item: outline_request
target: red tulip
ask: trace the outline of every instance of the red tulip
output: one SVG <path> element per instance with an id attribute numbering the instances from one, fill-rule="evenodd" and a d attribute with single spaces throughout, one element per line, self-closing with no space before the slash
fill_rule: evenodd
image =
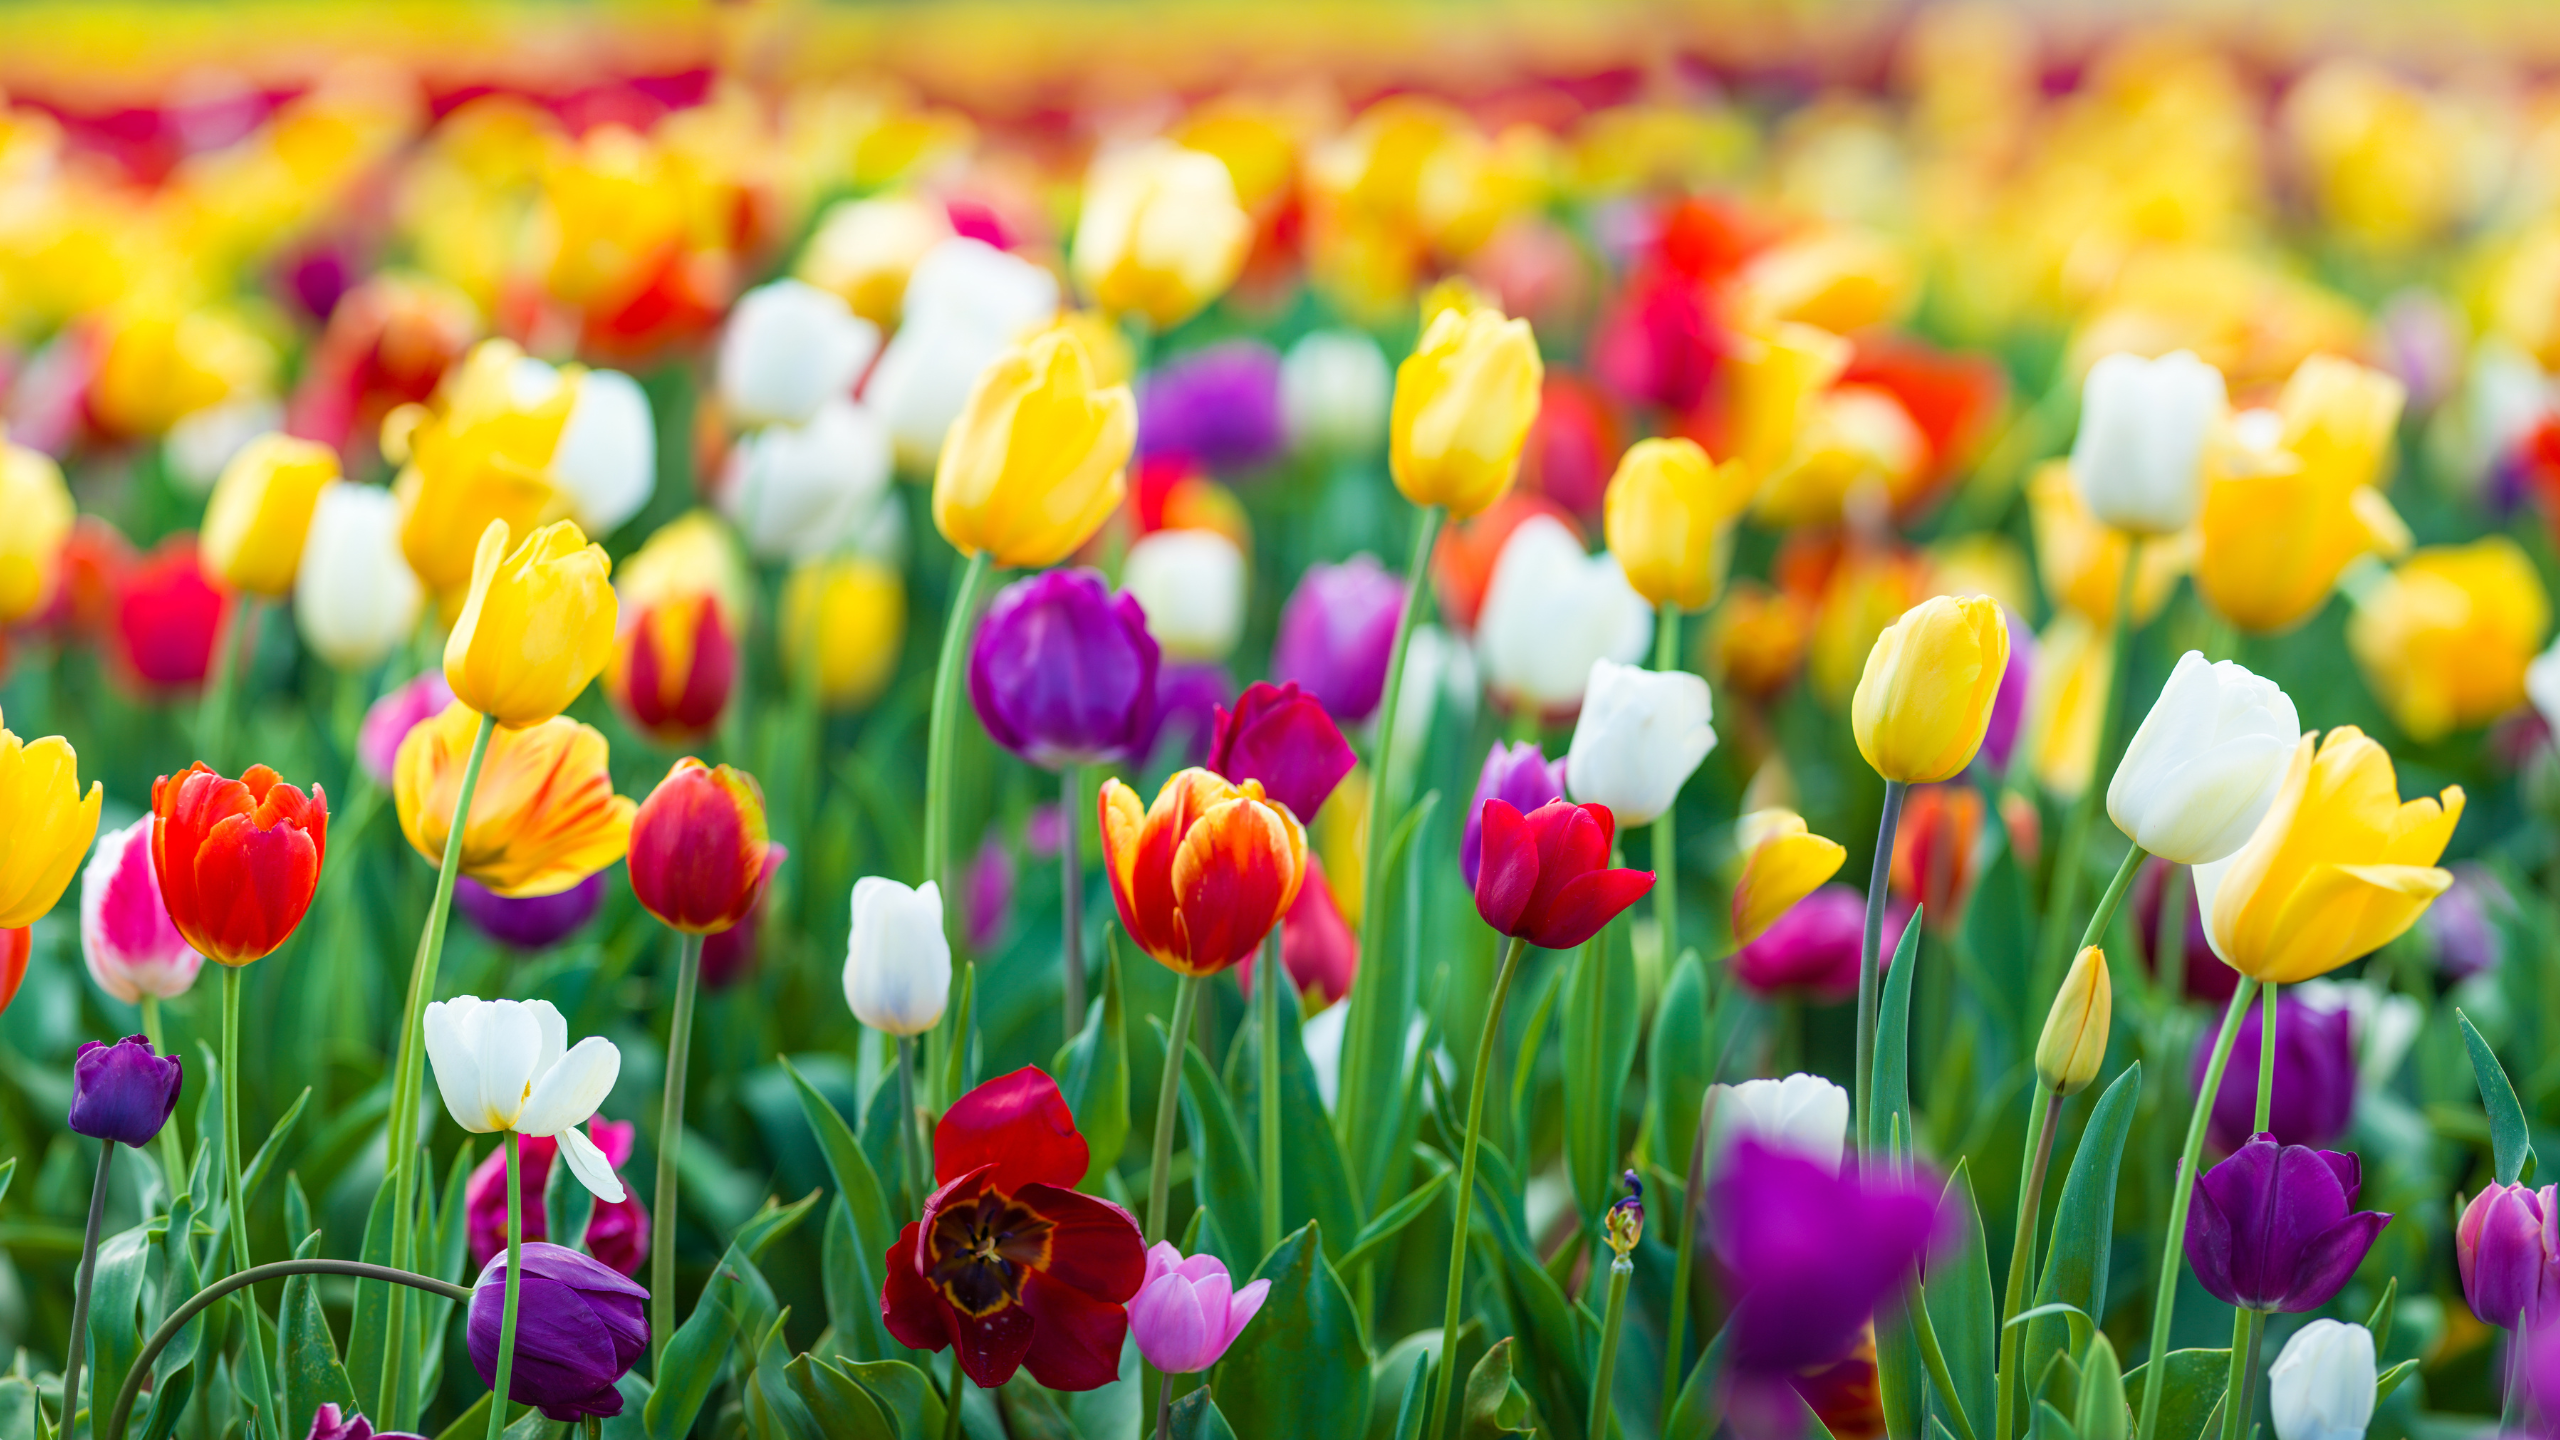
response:
<path id="1" fill-rule="evenodd" d="M 605 678 L 607 690 L 617 707 L 637 727 L 670 746 L 699 738 L 716 727 L 733 688 L 737 667 L 736 646 L 717 604 L 709 595 L 690 594 L 669 597 L 649 606 L 621 630 Z"/>
<path id="2" fill-rule="evenodd" d="M 769 844 L 763 798 L 754 778 L 729 766 L 708 767 L 696 758 L 681 758 L 639 808 L 634 820 L 627 859 L 632 888 L 643 907 L 671 928 L 695 934 L 715 934 L 737 925 L 751 913 L 764 888 Z"/>
<path id="3" fill-rule="evenodd" d="M 1293 681 L 1280 686 L 1258 681 L 1242 692 L 1233 711 L 1217 706 L 1208 767 L 1230 782 L 1259 781 L 1268 797 L 1286 807 L 1303 822 L 1312 819 L 1325 800 L 1355 766 L 1358 758 L 1320 701 Z"/>
<path id="4" fill-rule="evenodd" d="M 189 945 L 204 957 L 237 968 L 272 954 L 288 938 L 309 908 L 325 856 L 328 815 L 325 791 L 315 784 L 308 796 L 265 765 L 253 765 L 237 779 L 229 779 L 200 762 L 180 774 L 158 778 L 153 789 L 153 861 L 169 916 Z"/>
<path id="5" fill-rule="evenodd" d="M 0 1011 L 5 1011 L 13 1000 L 24 978 L 31 951 L 31 927 L 0 928 Z"/>
<path id="6" fill-rule="evenodd" d="M 185 690 L 201 686 L 209 674 L 229 597 L 203 572 L 193 537 L 180 536 L 163 543 L 147 556 L 125 568 L 116 581 L 114 616 L 124 670 L 141 685 L 160 690 Z"/>
<path id="7" fill-rule="evenodd" d="M 1651 889 L 1653 872 L 1606 868 L 1614 835 L 1614 818 L 1607 806 L 1552 801 L 1525 815 L 1498 797 L 1482 805 L 1482 852 L 1475 894 L 1479 913 L 1496 931 L 1551 950 L 1576 948 Z"/>

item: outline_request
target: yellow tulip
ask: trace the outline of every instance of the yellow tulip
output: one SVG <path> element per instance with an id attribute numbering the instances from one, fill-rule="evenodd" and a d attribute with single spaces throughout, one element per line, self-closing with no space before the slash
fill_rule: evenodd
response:
<path id="1" fill-rule="evenodd" d="M 1803 661 L 1815 627 L 1812 607 L 1793 595 L 1746 579 L 1735 586 L 1715 611 L 1700 642 L 1706 671 L 1720 687 L 1763 700 L 1775 695 L 1792 678 Z"/>
<path id="2" fill-rule="evenodd" d="M 2369 686 L 2403 731 L 2423 744 L 2459 728 L 2485 723 L 2525 702 L 2525 670 L 2551 627 L 2551 603 L 2531 562 L 2513 540 L 2497 534 L 2471 544 L 2420 549 L 2360 599 L 2347 631 L 2348 644 Z"/>
<path id="3" fill-rule="evenodd" d="M 1801 322 L 1838 334 L 1867 328 L 1899 318 L 1915 292 L 1915 267 L 1902 250 L 1884 236 L 1861 229 L 1823 230 L 1782 241 L 1753 257 L 1739 275 L 1742 306 L 1756 320 Z"/>
<path id="4" fill-rule="evenodd" d="M 2246 844 L 2229 858 L 2194 868 L 2197 895 L 2213 950 L 2234 969 L 2265 982 L 2290 984 L 2317 977 L 2371 952 L 2403 933 L 2451 882 L 2449 871 L 2435 867 L 2465 806 L 2462 788 L 2450 785 L 2437 798 L 2400 802 L 2394 768 L 2386 750 L 2355 728 L 2341 725 L 2319 740 L 2302 737 L 2271 809 Z"/>
<path id="5" fill-rule="evenodd" d="M 1319 808 L 1308 830 L 1310 846 L 1327 876 L 1345 922 L 1356 932 L 1362 921 L 1372 795 L 1369 771 L 1357 764 Z"/>
<path id="6" fill-rule="evenodd" d="M 841 296 L 855 313 L 889 330 L 897 325 L 909 274 L 927 251 L 953 233 L 944 206 L 914 194 L 891 194 L 838 202 L 822 215 L 795 268 L 796 277 Z"/>
<path id="7" fill-rule="evenodd" d="M 2059 1096 L 2072 1095 L 2093 1082 L 2103 1062 L 2108 1043 L 2112 1014 L 2112 982 L 2103 952 L 2094 945 L 2080 950 L 2053 1002 L 2034 1053 L 2034 1063 L 2039 1081 Z"/>
<path id="8" fill-rule="evenodd" d="M 617 599 L 608 581 L 610 563 L 601 547 L 590 543 L 573 522 L 561 521 L 540 529 L 510 550 L 508 526 L 493 520 L 481 537 L 467 598 L 444 651 L 444 675 L 456 696 L 473 709 L 494 717 L 502 727 L 521 728 L 558 716 L 605 667 L 612 654 L 618 616 Z"/>
<path id="9" fill-rule="evenodd" d="M 1833 525 L 1844 519 L 1853 497 L 1871 495 L 1897 510 L 1917 496 L 1926 473 L 1929 443 L 1898 398 L 1879 386 L 1837 385 L 1814 396 L 1800 413 L 1792 449 L 1759 484 L 1755 514 L 1763 523 L 1785 527 Z"/>
<path id="10" fill-rule="evenodd" d="M 95 838 L 102 802 L 102 786 L 94 780 L 84 798 L 77 783 L 75 751 L 66 739 L 54 735 L 26 744 L 0 724 L 0 814 L 9 818 L 0 831 L 0 930 L 28 927 L 49 912 L 63 893 Z"/>
<path id="11" fill-rule="evenodd" d="M 2465 200 L 2467 160 L 2457 122 L 2427 91 L 2401 81 L 2369 60 L 2342 58 L 2326 61 L 2293 86 L 2284 101 L 2282 121 L 2307 168 L 2322 213 L 2337 230 L 2377 250 L 2398 251 L 2429 239 L 2454 218 Z"/>
<path id="12" fill-rule="evenodd" d="M 900 573 L 875 561 L 853 557 L 831 557 L 804 562 L 790 573 L 781 594 L 779 636 L 785 666 L 797 681 L 814 657 L 819 701 L 831 710 L 859 709 L 875 700 L 896 670 L 906 623 L 906 598 Z"/>
<path id="13" fill-rule="evenodd" d="M 108 321 L 104 350 L 89 391 L 90 407 L 103 427 L 124 435 L 160 435 L 184 417 L 237 396 L 268 392 L 278 363 L 273 344 L 233 311 L 211 307 L 185 308 L 146 301 L 137 301 Z"/>
<path id="14" fill-rule="evenodd" d="M 291 593 L 320 491 L 340 474 L 337 453 L 328 446 L 271 432 L 250 441 L 226 464 L 208 503 L 200 540 L 203 563 L 214 577 L 234 589 L 275 599 Z"/>
<path id="15" fill-rule="evenodd" d="M 707 510 L 695 509 L 663 525 L 617 568 L 616 587 L 622 607 L 637 615 L 663 601 L 689 596 L 712 596 L 732 636 L 743 636 L 751 609 L 752 583 L 743 566 L 732 533 L 724 522 Z"/>
<path id="16" fill-rule="evenodd" d="M 1732 366 L 1732 439 L 1734 450 L 1764 489 L 1797 455 L 1804 432 L 1813 421 L 1820 396 L 1830 388 L 1850 360 L 1851 346 L 1845 339 L 1810 325 L 1780 324 L 1760 334 L 1741 336 L 1729 362 Z"/>
<path id="17" fill-rule="evenodd" d="M 1051 330 L 1000 356 L 980 372 L 943 445 L 931 495 L 935 523 L 948 540 L 967 555 L 988 551 L 999 566 L 1038 567 L 1056 563 L 1086 542 L 1120 504 L 1125 492 L 1124 470 L 1136 439 L 1136 404 L 1126 385 L 1097 388 L 1090 356 L 1070 330 Z"/>
<path id="18" fill-rule="evenodd" d="M 402 505 L 401 545 L 410 565 L 429 590 L 444 598 L 458 594 L 470 583 L 480 537 L 492 521 L 504 521 L 512 533 L 524 533 L 566 509 L 566 502 L 549 477 L 549 467 L 574 402 L 574 386 L 558 385 L 539 404 L 518 405 L 512 385 L 523 352 L 507 341 L 490 339 L 475 347 L 444 381 L 433 412 L 403 406 L 384 419 L 384 453 L 405 466 L 394 489 Z"/>
<path id="19" fill-rule="evenodd" d="M 1483 511 L 1508 490 L 1515 478 L 1523 444 L 1538 411 L 1544 369 L 1528 321 L 1504 318 L 1498 310 L 1453 304 L 1432 316 L 1414 352 L 1399 365 L 1391 410 L 1390 467 L 1397 489 L 1416 506 L 1445 506 L 1451 519 L 1463 519 Z"/>
<path id="20" fill-rule="evenodd" d="M 1609 550 L 1619 559 L 1630 584 L 1651 603 L 1697 610 L 1712 604 L 1722 588 L 1732 526 L 1751 497 L 1747 472 L 1737 459 L 1714 465 L 1699 444 L 1684 438 L 1641 440 L 1623 455 L 1605 494 L 1604 524 Z"/>
<path id="21" fill-rule="evenodd" d="M 522 898 L 560 893 L 625 856 L 637 802 L 613 792 L 607 742 L 601 732 L 561 715 L 528 727 L 494 731 L 477 782 L 460 860 L 462 872 L 502 895 Z M 453 811 L 480 716 L 458 700 L 436 717 L 414 726 L 399 746 L 394 771 L 394 797 L 403 833 L 419 854 L 435 864 L 443 861 Z"/>
<path id="22" fill-rule="evenodd" d="M 1983 739 L 2008 656 L 2006 622 L 1996 602 L 1981 596 L 1959 598 L 1939 596 L 1915 606 L 1878 636 L 1852 699 L 1851 718 L 1856 741 L 1864 759 L 1888 781 L 1930 783 L 1954 777 L 1969 764 Z"/>
<path id="23" fill-rule="evenodd" d="M 2039 466 L 2028 485 L 2029 515 L 2040 575 L 2047 595 L 2057 608 L 2069 610 L 2101 626 L 2112 624 L 2132 538 L 2123 532 L 2094 518 L 2074 485 L 2068 459 L 2056 459 Z M 2164 607 L 2180 576 L 2193 566 L 2198 543 L 2192 533 L 2144 538 L 2133 585 L 2131 624 L 2144 625 Z"/>
<path id="24" fill-rule="evenodd" d="M 1193 315 L 1234 284 L 1254 235 L 1253 221 L 1239 203 L 1229 168 L 1215 156 L 1161 140 L 1106 155 L 1095 163 L 1089 178 L 1073 246 L 1073 272 L 1078 283 L 1106 312 L 1141 315 L 1158 330 L 1170 328 Z"/>
<path id="25" fill-rule="evenodd" d="M 1852 544 L 1832 569 L 1813 615 L 1809 645 L 1809 676 L 1814 692 L 1828 706 L 1836 709 L 1850 701 L 1879 635 L 1933 592 L 1926 563 L 1906 552 Z"/>
<path id="26" fill-rule="evenodd" d="M 1735 945 L 1747 944 L 1833 876 L 1845 861 L 1846 847 L 1811 832 L 1801 816 L 1785 809 L 1755 811 L 1740 818 L 1737 833 L 1746 858 L 1732 895 L 1730 915 Z"/>
<path id="27" fill-rule="evenodd" d="M 2038 783 L 2055 796 L 2078 797 L 2093 781 L 2102 718 L 2113 675 L 2111 632 L 2074 610 L 2058 612 L 2037 641 L 2023 733 L 2028 764 Z"/>
<path id="28" fill-rule="evenodd" d="M 10 444 L 0 431 L 0 513 L 9 516 L 9 525 L 0 528 L 0 626 L 22 620 L 51 602 L 59 574 L 60 553 L 76 520 L 76 507 L 57 464 L 42 452 Z"/>

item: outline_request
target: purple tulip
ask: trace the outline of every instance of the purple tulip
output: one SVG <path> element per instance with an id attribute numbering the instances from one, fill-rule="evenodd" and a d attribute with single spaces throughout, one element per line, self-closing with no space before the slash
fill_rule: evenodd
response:
<path id="1" fill-rule="evenodd" d="M 1138 453 L 1144 456 L 1175 454 L 1189 456 L 1214 472 L 1252 469 L 1278 454 L 1286 441 L 1280 402 L 1280 357 L 1260 341 L 1239 340 L 1213 345 L 1176 358 L 1146 377 L 1139 394 Z"/>
<path id="2" fill-rule="evenodd" d="M 1486 801 L 1499 798 L 1525 814 L 1550 801 L 1565 798 L 1565 761 L 1548 762 L 1534 741 L 1523 741 L 1511 744 L 1496 743 L 1484 761 L 1469 807 L 1461 841 L 1460 860 L 1463 878 L 1471 891 L 1476 884 L 1481 858 L 1482 811 Z"/>
<path id="3" fill-rule="evenodd" d="M 2560 1433 L 2560 1330 L 2537 1330 L 2516 1338 L 2518 1350 L 2510 1383 L 2520 1387 L 2525 1411 L 2532 1418 L 2518 1429 L 2527 1436 L 2548 1437 Z"/>
<path id="4" fill-rule="evenodd" d="M 2182 989 L 2187 998 L 2219 1005 L 2227 1003 L 2240 977 L 2211 950 L 2191 874 L 2182 886 L 2185 926 Z M 2168 933 L 2164 919 L 2167 883 L 2175 865 L 2155 855 L 2144 862 L 2132 887 L 2133 931 L 2136 947 L 2156 977 L 2163 958 Z"/>
<path id="5" fill-rule="evenodd" d="M 1370 719 L 1382 700 L 1396 626 L 1404 603 L 1405 585 L 1365 552 L 1337 565 L 1310 565 L 1281 611 L 1271 665 L 1276 679 L 1298 682 L 1344 724 L 1355 725 Z"/>
<path id="6" fill-rule="evenodd" d="M 1012 854 L 997 835 L 990 833 L 963 872 L 962 884 L 966 938 L 971 951 L 982 955 L 991 950 L 1009 928 L 1018 873 Z"/>
<path id="7" fill-rule="evenodd" d="M 533 952 L 549 949 L 583 927 L 599 909 L 604 888 L 601 871 L 566 890 L 547 896 L 513 898 L 501 895 L 467 875 L 456 876 L 453 903 L 485 936 L 515 950 Z"/>
<path id="8" fill-rule="evenodd" d="M 2301 1313 L 2325 1305 L 2352 1275 L 2390 1215 L 2351 1211 L 2360 1183 L 2360 1163 L 2355 1155 L 2280 1144 L 2271 1135 L 2259 1134 L 2197 1180 L 2185 1237 L 2186 1256 L 2207 1292 L 2245 1309 Z"/>
<path id="9" fill-rule="evenodd" d="M 1161 656 L 1138 601 L 1127 594 L 1113 596 L 1099 573 L 1088 569 L 1051 570 L 1008 586 L 997 595 L 977 629 L 968 661 L 971 700 L 989 735 L 1008 750 L 1047 769 L 1120 760 L 1139 755 L 1152 730 Z"/>
<path id="10" fill-rule="evenodd" d="M 423 1436 L 410 1432 L 376 1432 L 366 1418 L 359 1414 L 344 1414 L 336 1404 L 324 1403 L 318 1406 L 307 1440 L 424 1440 Z"/>
<path id="11" fill-rule="evenodd" d="M 1760 996 L 1801 995 L 1825 1003 L 1848 999 L 1857 991 L 1863 941 L 1865 899 L 1862 892 L 1843 883 L 1822 885 L 1732 955 L 1736 980 L 1746 989 Z M 1913 911 L 1908 902 L 1888 900 L 1880 943 L 1880 965 L 1888 969 Z"/>
<path id="12" fill-rule="evenodd" d="M 92 1041 L 81 1044 L 74 1061 L 73 1094 L 67 1122 L 72 1131 L 95 1138 L 141 1148 L 157 1136 L 173 1111 L 183 1085 L 183 1063 L 178 1056 L 159 1057 L 146 1037 L 133 1034 L 113 1044 Z"/>
<path id="13" fill-rule="evenodd" d="M 2456 1230 L 2457 1261 L 2467 1304 L 2477 1318 L 2508 1329 L 2543 1330 L 2550 1316 L 2560 1312 L 2560 1187 L 2546 1186 L 2538 1191 L 2521 1183 L 2488 1186 L 2465 1207 Z"/>
<path id="14" fill-rule="evenodd" d="M 2022 727 L 2033 670 L 2035 646 L 2032 629 L 2014 614 L 2007 616 L 2010 650 L 1979 752 L 1985 764 L 1995 771 L 2005 770 Z"/>
<path id="15" fill-rule="evenodd" d="M 1207 767 L 1232 782 L 1260 781 L 1266 796 L 1285 806 L 1303 823 L 1311 821 L 1322 804 L 1357 763 L 1357 757 L 1321 704 L 1293 681 L 1281 686 L 1259 681 L 1242 692 L 1233 711 L 1218 707 Z"/>
<path id="16" fill-rule="evenodd" d="M 359 762 L 376 783 L 388 790 L 393 786 L 398 747 L 413 727 L 441 713 L 455 698 L 440 669 L 431 669 L 378 698 L 367 710 L 359 730 L 357 748 Z"/>
<path id="17" fill-rule="evenodd" d="M 648 1290 L 604 1264 L 570 1248 L 546 1242 L 526 1242 L 522 1247 L 523 1268 L 509 1400 L 539 1407 L 547 1417 L 560 1421 L 620 1415 L 624 1402 L 616 1384 L 649 1349 Z M 467 1318 L 467 1349 L 482 1382 L 494 1386 L 503 1310 L 506 1255 L 495 1255 L 476 1280 Z"/>
<path id="18" fill-rule="evenodd" d="M 1713 1249 L 1734 1295 L 1729 1363 L 1746 1374 L 1783 1375 L 1835 1362 L 1849 1353 L 1879 1304 L 1896 1294 L 1943 1235 L 1936 1185 L 1882 1168 L 1862 1174 L 1854 1165 L 1837 1172 L 1792 1150 L 1770 1147 L 1747 1135 L 1737 1141 L 1712 1183 L 1710 1207 Z"/>
<path id="19" fill-rule="evenodd" d="M 2514 900 L 2494 873 L 2473 862 L 2452 866 L 2453 884 L 2421 915 L 2420 928 L 2432 944 L 2439 968 L 2452 983 L 2496 969 L 2506 949 L 2497 916 L 2513 912 Z"/>
<path id="20" fill-rule="evenodd" d="M 2351 1016 L 2345 1009 L 2324 1009 L 2283 994 L 2279 999 L 2274 1086 L 2269 1129 L 2280 1145 L 2321 1146 L 2344 1134 L 2353 1116 L 2357 1085 L 2357 1067 Z M 2248 1142 L 2254 1127 L 2261 1046 L 2262 1006 L 2252 1003 L 2243 1019 L 2213 1109 L 2208 1134 L 2217 1149 L 2232 1153 Z M 2211 1051 L 2219 1034 L 2219 1026 L 2198 1044 L 2191 1069 L 2190 1088 L 2200 1094 Z"/>
<path id="21" fill-rule="evenodd" d="M 1203 763 L 1214 734 L 1217 712 L 1235 692 L 1234 681 L 1223 666 L 1208 662 L 1166 663 L 1157 674 L 1151 725 L 1134 758 L 1167 759 L 1179 767 Z"/>
<path id="22" fill-rule="evenodd" d="M 1036 859 L 1056 859 L 1065 841 L 1067 817 L 1061 804 L 1052 802 L 1037 806 L 1027 816 L 1024 823 L 1024 845 L 1029 854 Z"/>

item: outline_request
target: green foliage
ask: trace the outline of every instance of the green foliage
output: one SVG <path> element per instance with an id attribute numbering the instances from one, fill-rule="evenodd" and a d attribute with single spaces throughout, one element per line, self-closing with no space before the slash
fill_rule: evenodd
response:
<path id="1" fill-rule="evenodd" d="M 1362 1433 L 1370 1407 L 1371 1375 L 1367 1337 L 1351 1297 L 1324 1256 L 1316 1227 L 1312 1223 L 1291 1234 L 1252 1275 L 1273 1283 L 1248 1333 L 1252 1343 L 1239 1342 L 1217 1369 L 1216 1391 L 1238 1440 L 1286 1440 L 1315 1435 L 1350 1436 Z"/>

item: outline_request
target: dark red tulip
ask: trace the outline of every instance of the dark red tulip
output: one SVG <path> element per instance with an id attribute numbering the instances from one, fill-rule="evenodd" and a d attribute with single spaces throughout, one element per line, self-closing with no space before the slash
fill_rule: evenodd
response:
<path id="1" fill-rule="evenodd" d="M 707 767 L 696 758 L 680 759 L 636 812 L 626 861 L 633 889 L 644 908 L 672 929 L 707 935 L 729 929 L 745 919 L 763 894 L 770 845 L 761 790 L 751 776 L 730 766 Z"/>
<path id="2" fill-rule="evenodd" d="M 1280 686 L 1260 681 L 1246 688 L 1232 711 L 1218 707 L 1207 767 L 1235 784 L 1256 779 L 1268 797 L 1284 805 L 1303 822 L 1311 821 L 1323 802 L 1356 764 L 1358 758 L 1320 701 L 1293 681 Z"/>
<path id="3" fill-rule="evenodd" d="M 1607 806 L 1551 801 L 1526 815 L 1497 797 L 1482 805 L 1481 866 L 1475 889 L 1478 912 L 1496 931 L 1551 950 L 1577 947 L 1652 888 L 1654 872 L 1607 868 L 1614 831 L 1614 818 Z"/>

